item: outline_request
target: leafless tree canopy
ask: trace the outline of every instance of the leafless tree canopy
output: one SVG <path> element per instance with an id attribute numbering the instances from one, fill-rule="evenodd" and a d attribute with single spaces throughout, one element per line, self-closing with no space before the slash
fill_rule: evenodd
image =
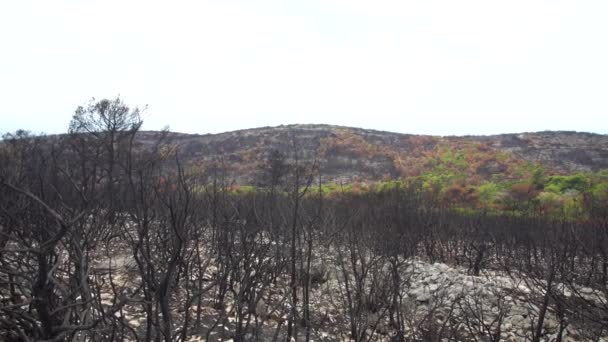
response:
<path id="1" fill-rule="evenodd" d="M 521 320 L 521 340 L 557 340 L 576 330 L 578 339 L 597 341 L 608 334 L 608 212 L 598 209 L 586 221 L 527 216 L 460 213 L 426 195 L 415 182 L 378 192 L 346 193 L 328 198 L 322 190 L 323 176 L 317 163 L 301 163 L 297 140 L 284 153 L 276 151 L 261 163 L 256 191 L 234 191 L 231 180 L 226 178 L 221 159 L 207 169 L 180 163 L 180 147 L 162 133 L 152 147 L 140 147 L 134 139 L 142 123 L 140 112 L 117 99 L 96 101 L 77 109 L 66 136 L 36 136 L 21 131 L 6 135 L 0 145 L 0 338 L 12 341 L 184 341 L 197 337 L 209 340 L 349 340 L 506 341 L 514 321 Z M 414 287 L 420 263 L 463 270 L 462 278 L 431 279 L 422 290 Z M 508 279 L 512 286 L 480 287 L 468 281 Z M 528 313 L 513 315 L 513 302 Z"/>

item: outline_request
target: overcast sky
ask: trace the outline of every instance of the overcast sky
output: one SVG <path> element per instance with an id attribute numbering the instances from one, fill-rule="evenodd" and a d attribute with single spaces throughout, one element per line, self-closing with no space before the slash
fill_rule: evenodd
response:
<path id="1" fill-rule="evenodd" d="M 53 133 L 65 132 L 75 108 L 91 99 L 122 97 L 128 105 L 147 106 L 144 129 L 160 129 L 167 125 L 174 131 L 204 133 L 294 123 L 325 123 L 409 133 L 440 134 L 485 134 L 545 130 L 572 130 L 608 133 L 608 0 L 491 1 L 373 0 L 227 1 L 102 1 L 84 0 L 56 1 L 1 0 L 0 5 L 0 133 L 22 128 Z"/>

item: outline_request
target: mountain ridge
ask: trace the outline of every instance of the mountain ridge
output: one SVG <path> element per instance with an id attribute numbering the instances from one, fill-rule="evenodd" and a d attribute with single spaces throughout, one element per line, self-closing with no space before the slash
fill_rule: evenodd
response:
<path id="1" fill-rule="evenodd" d="M 608 136 L 608 133 L 601 133 L 584 131 L 568 130 L 549 130 L 551 129 L 536 131 L 508 132 L 506 133 L 482 134 L 423 134 L 393 131 L 371 128 L 366 128 L 362 127 L 332 124 L 314 123 L 297 123 L 295 124 L 283 124 L 272 126 L 263 126 L 237 129 L 228 131 L 201 133 L 193 133 L 174 131 L 169 128 L 169 132 L 178 134 L 200 136 L 219 135 L 247 131 L 254 131 L 267 129 L 290 128 L 321 128 L 350 129 L 392 134 L 420 136 L 441 137 L 490 137 L 508 135 L 531 134 L 548 133 L 581 134 L 599 136 Z M 163 130 L 142 130 L 142 132 L 159 132 Z"/>

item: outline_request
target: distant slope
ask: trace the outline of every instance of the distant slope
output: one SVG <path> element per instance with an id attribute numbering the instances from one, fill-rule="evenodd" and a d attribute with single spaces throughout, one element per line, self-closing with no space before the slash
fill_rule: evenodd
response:
<path id="1" fill-rule="evenodd" d="M 288 157 L 293 156 L 294 141 L 302 161 L 309 162 L 316 156 L 326 182 L 342 183 L 375 181 L 410 176 L 435 174 L 457 180 L 462 179 L 469 183 L 476 183 L 492 178 L 514 179 L 522 177 L 534 165 L 543 167 L 548 174 L 560 174 L 584 171 L 595 171 L 608 168 L 608 135 L 560 131 L 482 136 L 445 137 L 403 134 L 355 128 L 324 125 L 288 125 L 290 126 L 267 127 L 204 135 L 170 133 L 173 142 L 180 147 L 181 157 L 189 164 L 209 165 L 215 161 L 223 163 L 227 172 L 227 176 L 238 184 L 253 184 L 260 165 L 273 150 L 278 150 Z M 138 141 L 145 145 L 151 143 L 160 132 L 144 131 L 138 134 Z"/>

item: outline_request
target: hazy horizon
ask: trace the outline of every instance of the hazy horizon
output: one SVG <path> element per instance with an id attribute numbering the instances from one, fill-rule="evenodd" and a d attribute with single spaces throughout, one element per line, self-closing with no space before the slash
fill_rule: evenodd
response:
<path id="1" fill-rule="evenodd" d="M 519 134 L 542 133 L 548 132 L 559 133 L 561 132 L 568 133 L 595 134 L 600 135 L 608 135 L 608 133 L 602 133 L 586 131 L 566 130 L 545 130 L 529 131 L 507 132 L 484 134 L 435 134 L 415 133 L 392 131 L 389 129 L 380 129 L 364 127 L 342 125 L 336 124 L 314 123 L 291 123 L 289 124 L 283 124 L 268 126 L 254 126 L 246 128 L 240 128 L 226 131 L 210 132 L 187 132 L 174 130 L 169 127 L 165 127 L 156 129 L 150 129 L 145 127 L 145 123 L 140 131 L 145 132 L 159 132 L 167 128 L 169 128 L 169 132 L 178 134 L 201 135 L 217 135 L 239 131 L 254 130 L 269 128 L 271 129 L 289 126 L 326 126 L 342 128 L 368 130 L 388 133 L 392 134 L 415 135 L 425 136 L 446 137 L 482 136 L 492 136 L 514 134 Z M 18 130 L 23 130 L 33 134 L 55 135 L 68 134 L 67 129 L 63 132 L 55 132 L 33 131 L 26 128 L 21 128 L 13 131 L 0 131 L 0 135 L 5 133 L 13 133 Z M 1 135 L 0 140 L 2 139 Z"/>
<path id="2" fill-rule="evenodd" d="M 552 130 L 608 134 L 608 62 L 607 20 L 608 3 L 601 1 L 516 1 L 506 2 L 474 1 L 428 1 L 422 2 L 342 0 L 295 2 L 267 1 L 179 1 L 175 2 L 74 0 L 28 1 L 0 3 L 0 41 L 4 42 L 0 62 L 0 133 L 21 129 L 52 134 L 65 132 L 75 109 L 94 98 L 120 98 L 132 107 L 149 105 L 144 114 L 144 130 L 158 130 L 168 125 L 172 131 L 202 134 L 300 123 L 327 124 L 411 134 L 448 135 L 485 135 Z"/>

